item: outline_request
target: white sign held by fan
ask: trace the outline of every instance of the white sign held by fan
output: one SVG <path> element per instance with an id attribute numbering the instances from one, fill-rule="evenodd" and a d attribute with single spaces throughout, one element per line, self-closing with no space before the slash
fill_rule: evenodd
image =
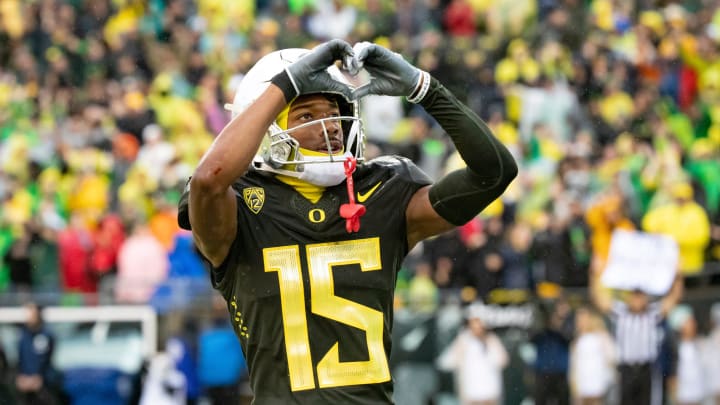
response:
<path id="1" fill-rule="evenodd" d="M 608 261 L 602 276 L 602 281 L 605 286 L 616 289 L 625 290 L 634 290 L 638 289 L 652 295 L 665 295 L 669 290 L 677 273 L 678 259 L 678 250 L 677 243 L 669 236 L 634 231 L 616 230 L 612 236 Z"/>

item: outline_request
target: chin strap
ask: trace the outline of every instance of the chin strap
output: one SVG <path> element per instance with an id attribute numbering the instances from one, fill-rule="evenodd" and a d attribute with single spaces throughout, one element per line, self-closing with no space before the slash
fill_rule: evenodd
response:
<path id="1" fill-rule="evenodd" d="M 352 175 L 356 169 L 357 163 L 357 159 L 349 155 L 344 162 L 344 165 L 349 202 L 348 204 L 342 204 L 340 208 L 340 216 L 346 219 L 346 229 L 348 233 L 358 232 L 360 227 L 360 217 L 365 214 L 366 208 L 364 205 L 355 203 L 353 178 Z"/>

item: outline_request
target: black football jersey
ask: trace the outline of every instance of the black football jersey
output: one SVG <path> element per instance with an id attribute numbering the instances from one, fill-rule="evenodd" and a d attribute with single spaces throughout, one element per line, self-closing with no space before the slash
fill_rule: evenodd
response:
<path id="1" fill-rule="evenodd" d="M 430 184 L 430 179 L 408 159 L 393 156 L 375 159 L 358 167 L 353 176 L 356 202 L 366 205 L 367 211 L 360 219 L 360 232 L 347 233 L 345 219 L 339 216 L 340 205 L 348 202 L 346 183 L 327 188 L 318 203 L 312 203 L 290 186 L 263 172 L 251 171 L 234 184 L 238 206 L 238 227 L 237 236 L 224 263 L 212 271 L 213 286 L 225 297 L 233 324 L 246 356 L 256 404 L 392 404 L 392 383 L 388 364 L 396 273 L 408 251 L 405 212 L 411 197 L 420 187 Z"/>

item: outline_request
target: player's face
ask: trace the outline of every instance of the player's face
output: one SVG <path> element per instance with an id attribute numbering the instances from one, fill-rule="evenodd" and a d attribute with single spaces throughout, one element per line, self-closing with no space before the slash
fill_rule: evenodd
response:
<path id="1" fill-rule="evenodd" d="M 343 148 L 343 132 L 340 120 L 330 120 L 318 123 L 294 130 L 290 133 L 299 143 L 301 148 L 328 153 L 328 146 L 325 136 L 325 130 L 327 130 L 327 137 L 330 143 L 330 149 L 333 154 L 341 152 Z M 288 128 L 293 128 L 317 120 L 341 116 L 340 110 L 336 102 L 330 97 L 320 94 L 313 94 L 298 97 L 293 103 L 288 114 Z"/>

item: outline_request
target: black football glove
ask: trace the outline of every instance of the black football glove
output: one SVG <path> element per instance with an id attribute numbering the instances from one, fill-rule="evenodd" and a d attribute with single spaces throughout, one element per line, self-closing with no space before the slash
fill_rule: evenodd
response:
<path id="1" fill-rule="evenodd" d="M 356 100 L 369 94 L 407 97 L 410 102 L 419 102 L 427 92 L 430 82 L 430 76 L 406 61 L 402 56 L 376 44 L 362 41 L 354 46 L 355 56 L 354 60 L 357 65 L 352 67 L 355 69 L 364 68 L 371 76 L 370 82 L 354 90 L 353 94 Z"/>
<path id="2" fill-rule="evenodd" d="M 346 41 L 335 39 L 319 45 L 293 63 L 286 67 L 284 71 L 273 77 L 272 82 L 282 89 L 287 102 L 300 95 L 315 93 L 333 93 L 342 95 L 349 100 L 352 96 L 352 88 L 332 78 L 326 69 L 339 60 L 344 61 L 353 56 L 353 49 Z"/>

